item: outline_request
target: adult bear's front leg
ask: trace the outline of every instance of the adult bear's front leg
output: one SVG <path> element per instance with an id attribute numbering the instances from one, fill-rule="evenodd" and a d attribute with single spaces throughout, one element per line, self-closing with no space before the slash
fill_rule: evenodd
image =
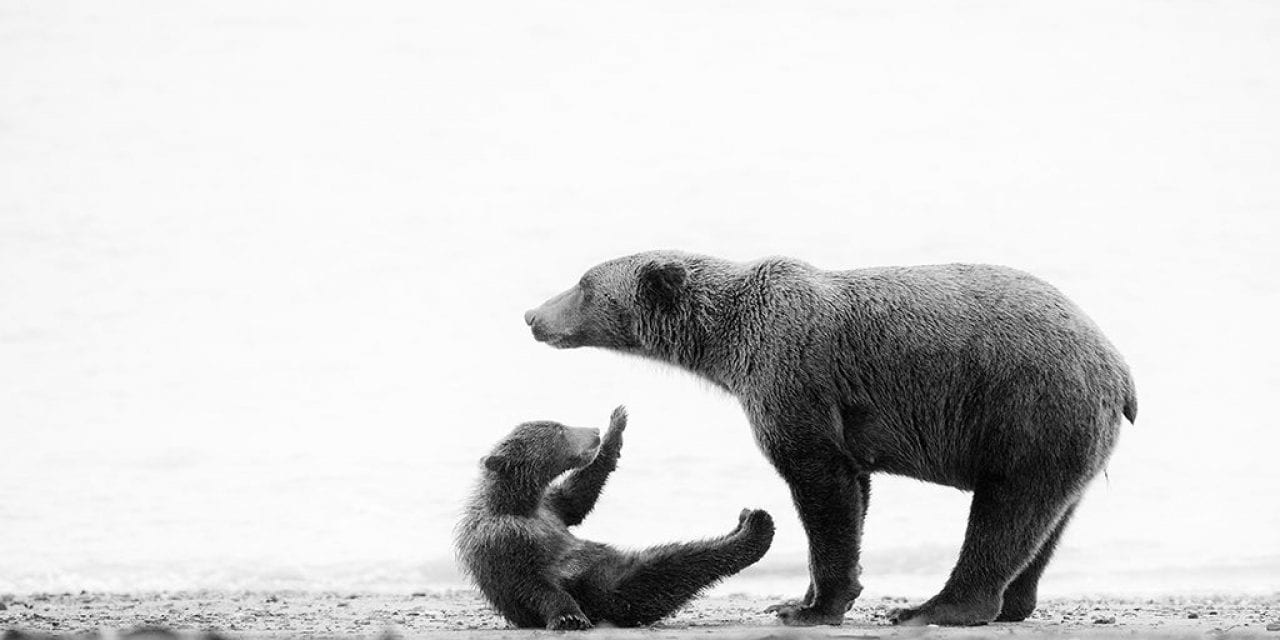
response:
<path id="1" fill-rule="evenodd" d="M 756 432 L 770 459 L 788 484 L 809 542 L 810 591 L 803 602 L 791 602 L 772 608 L 784 624 L 801 626 L 827 624 L 838 625 L 862 589 L 858 576 L 859 546 L 863 496 L 857 474 L 840 446 L 826 437 L 831 428 L 802 423 L 776 427 L 756 426 Z"/>
<path id="2" fill-rule="evenodd" d="M 855 552 L 860 551 L 861 535 L 865 525 L 865 517 L 869 503 L 870 493 L 870 475 L 865 473 L 857 476 L 857 480 L 860 491 L 860 498 L 857 512 L 855 513 L 858 537 L 855 541 Z M 778 613 L 810 605 L 814 598 L 814 586 L 811 581 L 803 598 L 783 601 L 765 608 L 764 613 Z M 862 571 L 861 563 L 857 563 L 855 577 L 859 585 Z"/>

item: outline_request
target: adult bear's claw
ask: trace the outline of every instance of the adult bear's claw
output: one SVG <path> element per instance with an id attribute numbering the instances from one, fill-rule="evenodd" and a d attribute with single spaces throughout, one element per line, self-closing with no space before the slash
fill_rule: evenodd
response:
<path id="1" fill-rule="evenodd" d="M 764 609 L 762 613 L 770 613 L 779 614 L 785 610 L 792 610 L 800 608 L 806 605 L 805 599 L 791 599 L 785 601 L 773 604 Z"/>
<path id="2" fill-rule="evenodd" d="M 593 625 L 590 620 L 580 613 L 572 613 L 557 616 L 549 623 L 547 629 L 556 631 L 577 630 L 586 630 L 592 628 Z"/>
<path id="3" fill-rule="evenodd" d="M 842 624 L 844 617 L 843 613 L 824 613 L 807 606 L 788 607 L 783 604 L 769 608 L 779 607 L 776 613 L 780 621 L 787 626 L 812 626 L 825 625 L 838 626 Z"/>

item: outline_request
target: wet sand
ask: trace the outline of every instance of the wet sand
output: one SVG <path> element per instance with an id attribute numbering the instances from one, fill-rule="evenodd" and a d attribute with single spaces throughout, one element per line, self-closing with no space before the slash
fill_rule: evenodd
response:
<path id="1" fill-rule="evenodd" d="M 362 593 L 262 592 L 201 592 L 38 594 L 0 596 L 0 628 L 71 635 L 96 632 L 106 637 L 126 635 L 130 629 L 161 627 L 194 637 L 213 630 L 226 637 L 262 636 L 299 638 L 362 637 L 385 639 L 448 636 L 471 640 L 552 635 L 548 632 L 511 629 L 471 591 L 395 595 Z M 1270 596 L 1134 599 L 1049 599 L 1027 622 L 994 624 L 970 629 L 905 628 L 888 625 L 886 615 L 893 608 L 906 604 L 906 600 L 889 598 L 856 604 L 841 627 L 795 629 L 778 626 L 772 616 L 761 612 L 773 599 L 749 596 L 705 597 L 657 626 L 635 630 L 597 629 L 586 633 L 592 637 L 640 637 L 654 639 L 721 638 L 788 638 L 831 637 L 856 639 L 914 637 L 962 638 L 1002 636 L 1015 637 L 1109 638 L 1118 637 L 1259 637 L 1280 639 L 1280 594 Z"/>

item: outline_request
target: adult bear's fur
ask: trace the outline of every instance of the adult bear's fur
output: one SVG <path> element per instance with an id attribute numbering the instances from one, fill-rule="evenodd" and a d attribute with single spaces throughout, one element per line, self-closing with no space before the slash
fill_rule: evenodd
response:
<path id="1" fill-rule="evenodd" d="M 637 552 L 621 551 L 606 545 L 577 539 L 567 528 L 579 524 L 592 509 L 619 457 L 626 420 L 624 408 L 617 407 L 602 443 L 597 429 L 570 428 L 555 422 L 533 422 L 520 425 L 484 459 L 484 474 L 457 530 L 459 560 L 497 611 L 517 626 L 556 629 L 584 629 L 606 621 L 618 626 L 648 625 L 674 612 L 706 588 L 754 563 L 767 552 L 773 537 L 773 523 L 767 512 L 742 510 L 736 529 L 721 538 L 680 544 L 670 544 Z M 552 486 L 553 479 L 573 469 L 563 482 Z"/>
<path id="2" fill-rule="evenodd" d="M 678 252 L 650 252 L 612 260 L 590 269 L 576 286 L 525 314 L 536 339 L 558 347 L 596 346 L 662 360 L 693 371 L 740 398 L 759 444 L 789 485 L 809 539 L 811 584 L 806 597 L 774 607 L 788 624 L 838 624 L 859 592 L 858 552 L 872 471 L 898 474 L 975 492 L 968 529 L 958 563 L 941 592 L 922 606 L 898 612 L 897 621 L 918 624 L 966 624 L 1025 619 L 1035 607 L 1037 582 L 1087 482 L 1102 469 L 1116 441 L 1122 417 L 1136 416 L 1134 387 L 1123 359 L 1084 313 L 1053 287 L 1031 275 L 1005 267 L 963 264 L 825 271 L 792 259 L 772 258 L 745 264 Z"/>

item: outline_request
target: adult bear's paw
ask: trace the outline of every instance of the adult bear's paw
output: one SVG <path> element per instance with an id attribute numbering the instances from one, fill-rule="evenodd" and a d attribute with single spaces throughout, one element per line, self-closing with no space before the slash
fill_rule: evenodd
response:
<path id="1" fill-rule="evenodd" d="M 782 601 L 769 606 L 762 613 L 771 613 L 778 614 L 785 610 L 794 610 L 808 605 L 808 600 L 805 598 L 799 598 Z"/>
<path id="2" fill-rule="evenodd" d="M 546 627 L 550 630 L 559 631 L 582 630 L 592 629 L 593 623 L 581 613 L 570 613 L 561 615 L 554 617 Z"/>
<path id="3" fill-rule="evenodd" d="M 807 606 L 800 606 L 790 607 L 783 605 L 775 605 L 777 608 L 775 612 L 780 622 L 788 626 L 810 626 L 827 625 L 838 626 L 843 624 L 844 613 L 831 613 L 823 612 Z"/>
<path id="4" fill-rule="evenodd" d="M 925 626 L 929 625 L 952 626 L 971 626 L 984 625 L 994 620 L 1000 610 L 999 602 L 978 601 L 962 603 L 942 603 L 930 601 L 919 607 L 898 609 L 891 612 L 888 618 L 895 624 L 907 626 Z"/>
<path id="5" fill-rule="evenodd" d="M 1004 593 L 1001 611 L 994 621 L 999 622 L 1020 622 L 1026 620 L 1036 610 L 1037 598 L 1036 590 L 1034 586 L 1029 589 L 1016 589 L 1012 586 Z"/>
<path id="6" fill-rule="evenodd" d="M 793 609 L 811 605 L 814 597 L 814 587 L 811 582 L 805 594 L 802 598 L 792 599 L 777 603 L 766 608 L 763 613 L 778 613 L 785 609 Z"/>

